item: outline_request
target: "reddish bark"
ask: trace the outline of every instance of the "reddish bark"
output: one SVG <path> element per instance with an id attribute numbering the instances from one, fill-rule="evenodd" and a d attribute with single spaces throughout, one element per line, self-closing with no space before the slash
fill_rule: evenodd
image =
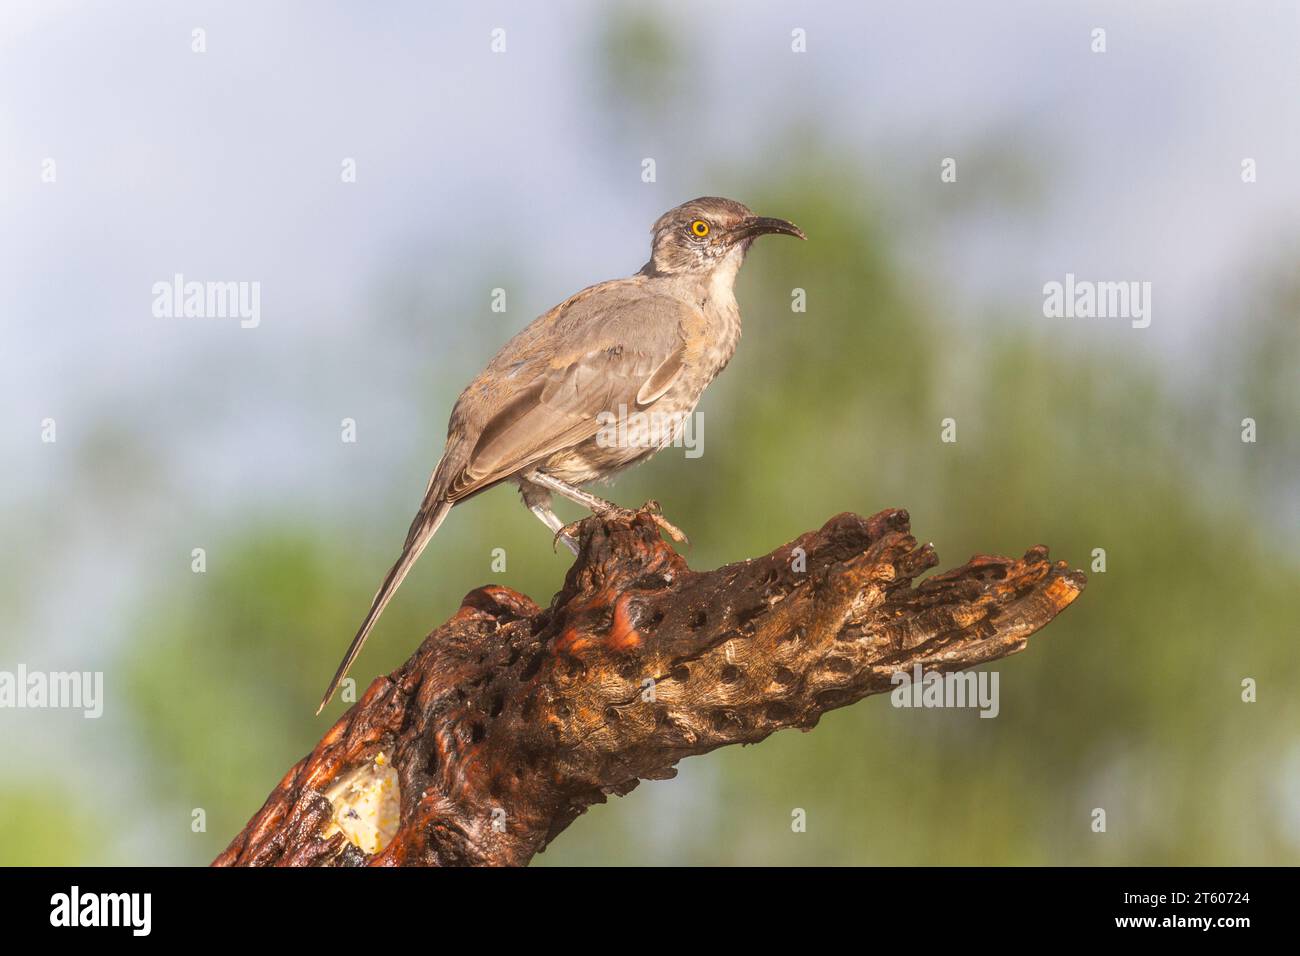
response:
<path id="1" fill-rule="evenodd" d="M 584 522 L 581 552 L 548 610 L 508 588 L 491 586 L 472 591 L 452 618 L 430 634 L 403 667 L 374 681 L 305 759 L 292 768 L 214 865 L 524 865 L 590 805 L 631 791 L 641 779 L 670 778 L 679 759 L 730 744 L 758 742 L 782 727 L 812 728 L 824 712 L 891 689 L 895 671 L 957 671 L 1013 654 L 1081 593 L 1086 579 L 1036 546 L 1020 559 L 978 556 L 960 568 L 911 584 L 938 561 L 932 549 L 910 537 L 907 512 L 893 509 L 867 519 L 846 513 L 766 556 L 706 572 L 691 571 L 647 516 Z M 382 751 L 400 782 L 400 822 L 389 846 L 371 857 L 338 834 L 320 839 L 334 812 L 325 790 Z"/>

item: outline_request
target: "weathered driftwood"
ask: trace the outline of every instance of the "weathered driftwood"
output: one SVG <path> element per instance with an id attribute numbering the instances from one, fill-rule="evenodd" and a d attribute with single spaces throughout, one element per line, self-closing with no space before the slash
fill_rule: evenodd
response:
<path id="1" fill-rule="evenodd" d="M 957 671 L 1013 654 L 1080 594 L 1086 579 L 1037 547 L 1018 560 L 980 555 L 960 568 L 911 584 L 938 561 L 931 545 L 916 546 L 905 510 L 890 510 L 868 519 L 846 513 L 766 556 L 706 572 L 691 571 L 647 516 L 584 522 L 579 556 L 548 610 L 504 586 L 471 591 L 454 617 L 431 633 L 402 668 L 374 682 L 305 759 L 292 768 L 215 865 L 458 865 L 525 864 L 590 805 L 629 792 L 642 779 L 669 778 L 680 759 L 730 744 L 758 742 L 782 727 L 812 728 L 824 712 L 891 689 L 896 671 Z M 379 754 L 398 785 L 394 834 L 383 850 L 369 855 L 331 827 L 342 782 L 371 767 Z"/>

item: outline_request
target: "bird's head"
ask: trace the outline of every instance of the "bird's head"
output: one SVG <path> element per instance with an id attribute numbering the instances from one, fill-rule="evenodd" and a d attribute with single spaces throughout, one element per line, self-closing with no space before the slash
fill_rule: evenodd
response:
<path id="1" fill-rule="evenodd" d="M 721 268 L 737 270 L 753 239 L 766 234 L 783 234 L 805 239 L 804 233 L 791 222 L 781 219 L 755 216 L 748 207 L 736 201 L 717 197 L 702 197 L 683 204 L 665 213 L 653 226 L 652 255 L 643 272 L 660 275 L 708 275 Z"/>

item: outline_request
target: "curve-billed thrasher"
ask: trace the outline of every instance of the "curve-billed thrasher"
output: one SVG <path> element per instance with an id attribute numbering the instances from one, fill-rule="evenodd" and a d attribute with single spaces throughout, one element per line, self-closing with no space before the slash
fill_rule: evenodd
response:
<path id="1" fill-rule="evenodd" d="M 705 196 L 668 211 L 654 224 L 651 259 L 636 275 L 591 286 L 547 312 L 510 340 L 461 394 L 451 414 L 444 453 L 433 474 L 397 562 L 388 573 L 317 710 L 323 709 L 348 671 L 385 606 L 453 506 L 503 481 L 515 481 L 528 508 L 576 553 L 576 544 L 550 507 L 553 492 L 604 515 L 624 510 L 578 487 L 611 476 L 672 442 L 708 385 L 730 360 L 740 338 L 741 320 L 732 285 L 754 238 L 773 233 L 805 238 L 801 230 L 786 220 L 754 216 L 743 203 Z M 661 526 L 680 541 L 683 535 L 659 516 Z M 608 438 L 613 418 L 620 418 L 616 441 Z"/>

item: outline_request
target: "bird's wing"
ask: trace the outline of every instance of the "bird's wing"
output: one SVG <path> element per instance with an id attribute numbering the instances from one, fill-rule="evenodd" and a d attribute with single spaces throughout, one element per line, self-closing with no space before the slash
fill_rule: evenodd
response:
<path id="1" fill-rule="evenodd" d="M 463 436 L 470 450 L 454 473 L 442 475 L 441 490 L 446 500 L 460 500 L 554 454 L 591 438 L 605 423 L 598 419 L 602 412 L 616 415 L 644 409 L 664 394 L 682 373 L 686 355 L 685 327 L 698 322 L 698 309 L 669 296 L 630 296 L 613 294 L 580 299 L 575 314 L 558 316 L 550 325 L 559 338 L 582 342 L 578 349 L 560 353 L 547 363 L 516 360 L 527 372 L 513 377 L 511 396 L 476 428 Z M 500 367 L 505 354 L 492 363 Z"/>

